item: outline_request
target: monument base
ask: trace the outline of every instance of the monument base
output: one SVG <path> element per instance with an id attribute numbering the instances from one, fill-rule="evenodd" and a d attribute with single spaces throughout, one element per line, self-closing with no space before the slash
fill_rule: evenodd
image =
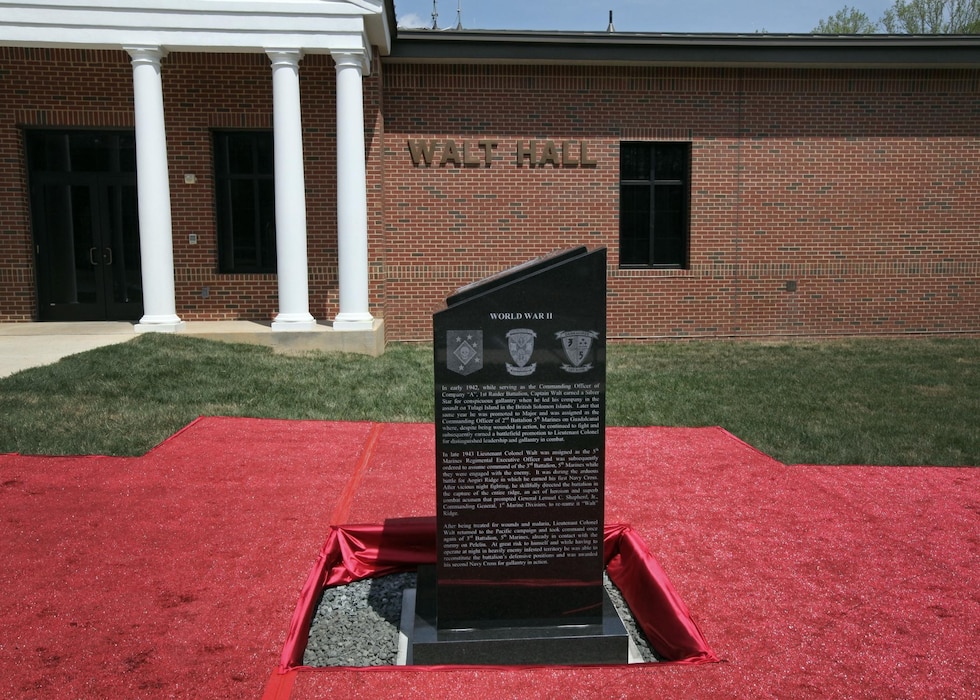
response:
<path id="1" fill-rule="evenodd" d="M 627 664 L 629 660 L 629 636 L 608 595 L 603 590 L 603 608 L 601 620 L 593 624 L 546 625 L 453 629 L 439 629 L 436 606 L 436 584 L 433 566 L 420 566 L 418 572 L 418 588 L 405 592 L 403 602 L 402 631 L 407 638 L 406 665 L 544 665 Z M 493 610 L 487 610 L 487 618 L 493 620 Z"/>

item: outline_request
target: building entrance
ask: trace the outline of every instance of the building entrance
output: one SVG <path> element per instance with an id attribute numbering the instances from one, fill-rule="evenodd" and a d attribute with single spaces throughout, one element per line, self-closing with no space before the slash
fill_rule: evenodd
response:
<path id="1" fill-rule="evenodd" d="M 25 133 L 31 200 L 31 214 L 35 248 L 37 291 L 40 320 L 76 321 L 95 320 L 138 320 L 143 314 L 136 179 L 135 135 L 131 132 L 39 131 Z"/>

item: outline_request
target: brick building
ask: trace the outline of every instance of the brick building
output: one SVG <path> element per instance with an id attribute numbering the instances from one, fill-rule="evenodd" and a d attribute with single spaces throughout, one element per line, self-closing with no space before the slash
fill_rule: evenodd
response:
<path id="1" fill-rule="evenodd" d="M 396 30 L 392 0 L 201 1 L 188 10 L 146 0 L 76 9 L 67 0 L 0 4 L 0 242 L 0 321 L 133 319 L 139 330 L 180 330 L 183 321 L 241 319 L 271 321 L 278 330 L 302 332 L 326 321 L 338 331 L 383 334 L 389 340 L 429 340 L 432 312 L 457 287 L 554 249 L 581 244 L 609 249 L 609 339 L 980 333 L 980 37 L 827 37 L 804 35 L 690 35 Z"/>

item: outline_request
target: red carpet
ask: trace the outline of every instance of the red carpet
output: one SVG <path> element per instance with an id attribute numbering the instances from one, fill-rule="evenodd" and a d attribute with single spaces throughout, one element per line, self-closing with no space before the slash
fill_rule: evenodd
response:
<path id="1" fill-rule="evenodd" d="M 431 697 L 845 697 L 980 698 L 980 469 L 784 466 L 718 429 L 609 429 L 607 444 L 607 521 L 631 523 L 665 570 L 722 663 L 686 666 L 449 670 L 322 670 L 275 674 L 294 608 L 332 523 L 369 523 L 434 513 L 433 429 L 429 425 L 305 422 L 208 418 L 199 420 L 141 459 L 0 456 L 0 679 L 0 697 L 25 698 L 256 698 L 266 694 L 284 698 Z"/>

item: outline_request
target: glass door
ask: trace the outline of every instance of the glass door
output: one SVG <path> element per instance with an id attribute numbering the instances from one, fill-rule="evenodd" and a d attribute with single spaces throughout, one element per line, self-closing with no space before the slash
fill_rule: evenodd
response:
<path id="1" fill-rule="evenodd" d="M 143 315 L 142 302 L 135 162 L 135 153 L 129 153 L 133 135 L 99 132 L 43 132 L 27 133 L 28 161 L 31 184 L 31 211 L 36 253 L 39 314 L 40 320 L 137 320 Z"/>

